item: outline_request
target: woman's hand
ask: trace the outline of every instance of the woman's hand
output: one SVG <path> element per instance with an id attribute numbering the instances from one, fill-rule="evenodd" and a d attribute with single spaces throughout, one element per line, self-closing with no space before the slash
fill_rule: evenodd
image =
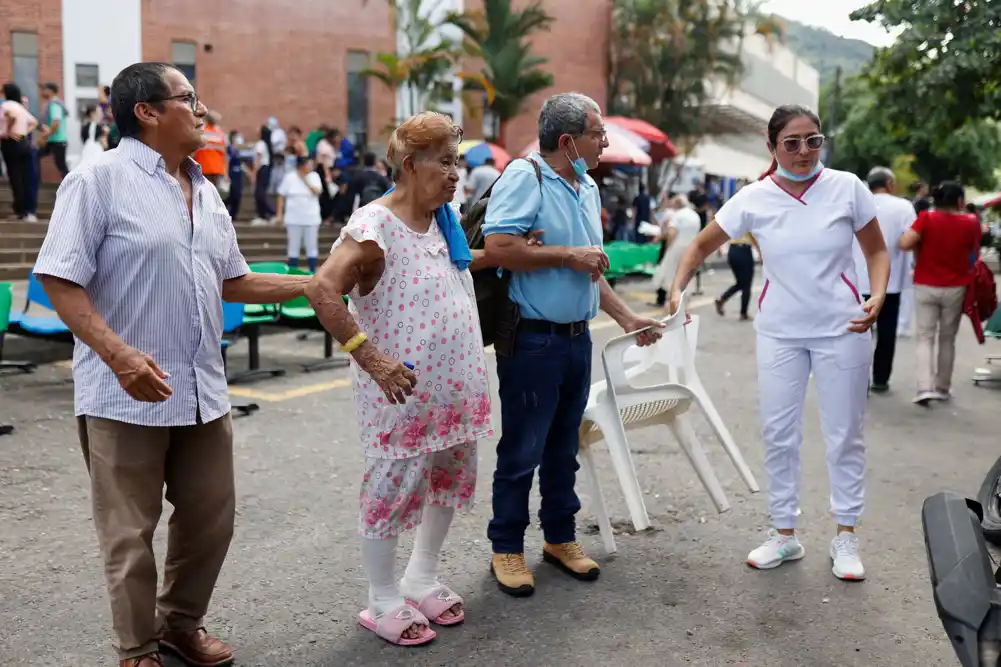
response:
<path id="1" fill-rule="evenodd" d="M 885 295 L 872 295 L 863 305 L 863 309 L 866 314 L 863 318 L 851 321 L 848 330 L 857 333 L 864 333 L 870 330 L 876 321 L 885 299 Z"/>
<path id="2" fill-rule="evenodd" d="M 364 344 L 365 349 L 364 353 L 357 355 L 356 359 L 359 365 L 380 387 L 391 404 L 402 404 L 406 402 L 406 397 L 412 394 L 417 384 L 416 374 L 408 368 L 404 364 L 381 353 L 371 344 Z"/>

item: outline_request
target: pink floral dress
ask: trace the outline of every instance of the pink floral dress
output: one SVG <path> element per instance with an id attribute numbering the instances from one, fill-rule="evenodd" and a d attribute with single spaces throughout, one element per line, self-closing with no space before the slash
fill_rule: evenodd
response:
<path id="1" fill-rule="evenodd" d="M 362 296 L 356 291 L 349 296 L 349 309 L 371 341 L 389 357 L 414 364 L 418 380 L 417 389 L 404 405 L 389 404 L 377 383 L 352 362 L 356 409 L 367 465 L 361 496 L 360 531 L 368 537 L 391 537 L 419 523 L 424 501 L 461 508 L 472 503 L 475 486 L 476 440 L 492 434 L 489 384 L 472 280 L 469 270 L 459 270 L 450 259 L 447 246 L 435 222 L 424 235 L 413 231 L 381 204 L 373 203 L 358 209 L 342 231 L 334 249 L 349 235 L 358 242 L 373 241 L 384 251 L 386 265 L 381 279 L 369 294 Z"/>

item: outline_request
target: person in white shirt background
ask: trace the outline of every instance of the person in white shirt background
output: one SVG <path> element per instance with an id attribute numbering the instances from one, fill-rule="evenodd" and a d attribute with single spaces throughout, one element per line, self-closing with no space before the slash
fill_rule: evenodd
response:
<path id="1" fill-rule="evenodd" d="M 278 189 L 277 220 L 283 222 L 286 228 L 288 245 L 288 265 L 293 268 L 297 268 L 300 253 L 304 244 L 306 252 L 309 271 L 315 273 L 317 267 L 318 249 L 318 231 L 322 220 L 319 197 L 324 188 L 320 175 L 315 171 L 312 159 L 307 156 L 298 156 L 296 160 L 296 169 L 286 173 Z"/>
<path id="2" fill-rule="evenodd" d="M 671 197 L 667 204 L 661 237 L 654 238 L 654 243 L 666 243 L 667 247 L 653 278 L 653 283 L 657 290 L 659 301 L 660 295 L 668 293 L 683 254 L 698 235 L 702 227 L 699 215 L 692 206 L 687 196 L 679 194 Z M 657 301 L 659 306 L 665 306 L 664 302 Z"/>
<path id="3" fill-rule="evenodd" d="M 796 534 L 801 470 L 802 419 L 806 390 L 812 373 L 818 397 L 831 490 L 831 507 L 837 526 L 829 551 L 835 577 L 857 581 L 865 578 L 855 526 L 863 510 L 865 457 L 863 429 L 873 349 L 870 331 L 883 306 L 891 263 L 878 222 L 876 204 L 868 188 L 854 174 L 824 168 L 819 158 L 825 140 L 818 115 L 803 106 L 791 105 L 775 109 L 768 126 L 768 146 L 773 155 L 773 166 L 762 179 L 739 190 L 715 215 L 715 219 L 702 231 L 683 256 L 670 294 L 670 312 L 678 310 L 682 295 L 701 263 L 724 243 L 751 233 L 759 243 L 765 280 L 754 323 L 757 334 L 757 365 L 759 400 L 773 530 L 763 544 L 749 553 L 747 564 L 765 570 L 806 555 Z M 851 247 L 857 238 L 867 262 L 872 295 L 862 303 Z"/>
<path id="4" fill-rule="evenodd" d="M 888 392 L 895 350 L 898 324 L 900 320 L 901 297 L 905 284 L 906 275 L 910 267 L 911 255 L 899 247 L 900 237 L 911 227 L 917 216 L 910 201 L 898 197 L 895 176 L 888 167 L 875 167 L 868 172 L 866 181 L 874 197 L 880 226 L 890 258 L 890 275 L 886 292 L 886 297 L 875 326 L 876 343 L 873 362 L 871 390 L 877 393 Z M 859 289 L 865 300 L 871 294 L 865 255 L 857 239 L 852 246 Z"/>
<path id="5" fill-rule="evenodd" d="M 456 191 L 452 203 L 452 205 L 458 215 L 464 214 L 464 206 L 467 196 L 466 189 L 466 185 L 468 178 L 468 168 L 465 156 L 460 156 L 457 169 L 459 180 L 456 187 Z"/>

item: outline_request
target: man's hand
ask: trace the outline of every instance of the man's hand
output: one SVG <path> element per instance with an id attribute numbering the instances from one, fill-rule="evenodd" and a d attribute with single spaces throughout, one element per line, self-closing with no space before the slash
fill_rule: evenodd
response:
<path id="1" fill-rule="evenodd" d="M 669 316 L 675 314 L 679 309 L 682 298 L 682 292 L 677 289 L 672 289 L 667 308 Z M 691 322 L 690 314 L 686 308 L 685 317 L 685 325 Z"/>
<path id="2" fill-rule="evenodd" d="M 597 282 L 609 268 L 609 260 L 607 256 L 601 248 L 593 247 L 575 247 L 567 249 L 567 258 L 565 264 L 570 268 L 576 271 L 590 274 L 593 281 Z"/>
<path id="3" fill-rule="evenodd" d="M 132 347 L 127 347 L 121 352 L 114 355 L 108 362 L 123 389 L 134 399 L 138 401 L 155 403 L 167 400 L 173 393 L 171 387 L 164 382 L 168 375 L 155 362 L 150 356 Z"/>
<path id="4" fill-rule="evenodd" d="M 651 318 L 633 314 L 622 326 L 626 333 L 630 333 L 644 329 L 648 329 L 636 335 L 637 344 L 640 348 L 651 345 L 657 342 L 662 336 L 660 331 L 665 325 L 658 320 Z"/>
<path id="5" fill-rule="evenodd" d="M 417 375 L 402 363 L 382 354 L 369 342 L 360 347 L 355 358 L 359 365 L 380 387 L 391 404 L 402 404 L 406 402 L 406 397 L 412 394 L 417 384 Z"/>

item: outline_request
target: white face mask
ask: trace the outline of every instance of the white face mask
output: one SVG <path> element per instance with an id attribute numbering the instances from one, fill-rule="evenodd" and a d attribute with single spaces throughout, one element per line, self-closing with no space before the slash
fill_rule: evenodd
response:
<path id="1" fill-rule="evenodd" d="M 243 145 L 244 141 L 244 140 L 243 136 L 238 134 L 239 135 L 235 135 L 233 142 L 236 145 Z"/>

